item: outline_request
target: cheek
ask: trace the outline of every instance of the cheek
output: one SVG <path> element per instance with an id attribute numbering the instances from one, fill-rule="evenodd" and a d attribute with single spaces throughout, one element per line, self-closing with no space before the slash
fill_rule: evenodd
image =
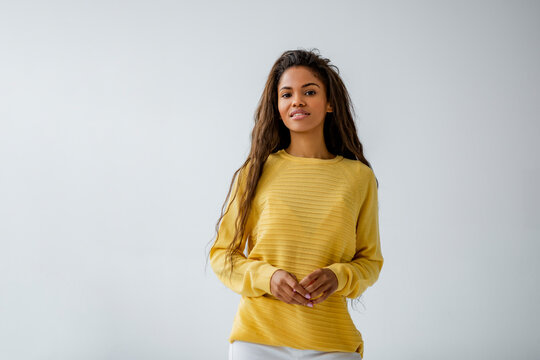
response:
<path id="1" fill-rule="evenodd" d="M 326 98 L 323 96 L 322 96 L 317 99 L 316 107 L 317 106 L 319 108 L 323 108 L 324 110 L 326 103 Z"/>
<path id="2" fill-rule="evenodd" d="M 287 114 L 287 106 L 284 102 L 278 101 L 278 110 L 282 119 L 285 119 Z"/>

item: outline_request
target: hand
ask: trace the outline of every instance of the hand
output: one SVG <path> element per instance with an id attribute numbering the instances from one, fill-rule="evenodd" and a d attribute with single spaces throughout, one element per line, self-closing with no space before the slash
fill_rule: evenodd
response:
<path id="1" fill-rule="evenodd" d="M 320 303 L 328 298 L 332 294 L 337 290 L 338 285 L 338 281 L 337 277 L 333 271 L 327 268 L 321 268 L 314 271 L 308 275 L 299 283 L 305 290 L 311 294 L 311 301 L 314 305 Z M 320 294 L 321 296 L 317 298 Z"/>
<path id="2" fill-rule="evenodd" d="M 298 304 L 313 307 L 309 300 L 311 297 L 309 293 L 301 286 L 299 284 L 295 275 L 281 269 L 275 271 L 270 280 L 270 291 L 273 296 L 282 301 L 289 304 Z"/>

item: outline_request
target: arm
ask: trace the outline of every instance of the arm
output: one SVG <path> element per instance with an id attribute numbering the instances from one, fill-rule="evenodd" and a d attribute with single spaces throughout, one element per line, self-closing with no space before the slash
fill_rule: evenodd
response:
<path id="1" fill-rule="evenodd" d="M 235 223 L 239 208 L 239 200 L 244 189 L 245 181 L 240 181 L 241 187 L 239 192 L 231 202 L 238 184 L 238 179 L 245 179 L 242 169 L 235 180 L 227 206 L 227 210 L 223 217 L 219 228 L 217 240 L 214 244 L 210 251 L 210 260 L 213 270 L 221 282 L 238 294 L 250 297 L 262 296 L 266 293 L 270 294 L 270 280 L 273 274 L 278 268 L 273 266 L 266 262 L 261 260 L 248 259 L 243 253 L 248 235 L 251 231 L 250 223 L 249 219 L 246 225 L 246 231 L 238 251 L 234 253 L 234 266 L 232 275 L 229 277 L 231 265 L 229 261 L 225 262 L 227 255 L 227 247 L 232 242 L 235 232 Z"/>
<path id="2" fill-rule="evenodd" d="M 338 287 L 335 293 L 350 298 L 355 298 L 361 295 L 366 289 L 377 281 L 380 272 L 384 261 L 382 256 L 380 243 L 378 217 L 378 205 L 377 184 L 373 171 L 369 171 L 363 202 L 360 209 L 356 227 L 356 254 L 350 262 L 342 263 L 335 263 L 326 267 L 334 272 L 338 280 Z"/>

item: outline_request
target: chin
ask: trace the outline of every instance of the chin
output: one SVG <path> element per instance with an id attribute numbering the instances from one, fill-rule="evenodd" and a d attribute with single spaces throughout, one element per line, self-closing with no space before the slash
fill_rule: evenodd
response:
<path id="1" fill-rule="evenodd" d="M 317 125 L 305 123 L 305 124 L 300 123 L 296 123 L 294 124 L 285 124 L 287 128 L 291 131 L 296 132 L 309 132 L 314 130 L 319 126 Z"/>

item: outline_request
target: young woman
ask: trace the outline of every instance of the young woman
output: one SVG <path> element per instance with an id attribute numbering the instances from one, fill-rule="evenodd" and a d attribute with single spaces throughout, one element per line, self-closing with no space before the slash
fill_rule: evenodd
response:
<path id="1" fill-rule="evenodd" d="M 350 97 L 334 65 L 314 51 L 296 50 L 284 52 L 272 67 L 256 112 L 250 154 L 244 163 L 234 174 L 226 201 L 227 208 L 216 224 L 217 236 L 209 253 L 211 265 L 218 278 L 227 286 L 242 296 L 230 336 L 229 360 L 257 359 L 361 359 L 364 351 L 363 339 L 350 317 L 346 299 L 355 299 L 377 280 L 383 264 L 379 235 L 377 190 L 378 183 L 370 164 L 364 156 L 353 119 Z M 247 243 L 247 256 L 243 253 Z"/>

